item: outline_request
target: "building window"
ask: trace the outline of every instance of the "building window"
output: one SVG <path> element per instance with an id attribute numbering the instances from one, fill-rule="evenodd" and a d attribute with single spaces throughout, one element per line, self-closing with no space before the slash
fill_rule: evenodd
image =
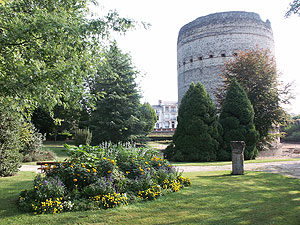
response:
<path id="1" fill-rule="evenodd" d="M 176 115 L 172 115 L 172 120 L 176 120 Z"/>
<path id="2" fill-rule="evenodd" d="M 165 114 L 164 117 L 165 119 L 169 119 L 169 114 Z"/>
<path id="3" fill-rule="evenodd" d="M 175 128 L 175 122 L 172 122 L 172 128 Z"/>
<path id="4" fill-rule="evenodd" d="M 157 123 L 156 126 L 157 130 L 159 127 L 159 123 Z"/>
<path id="5" fill-rule="evenodd" d="M 199 61 L 203 60 L 203 58 L 201 55 L 199 58 L 198 56 L 198 60 L 201 60 Z"/>
<path id="6" fill-rule="evenodd" d="M 165 108 L 166 113 L 167 112 L 169 112 L 169 107 L 167 105 Z"/>
<path id="7" fill-rule="evenodd" d="M 171 112 L 176 112 L 176 107 L 172 107 L 171 110 Z"/>
<path id="8" fill-rule="evenodd" d="M 238 54 L 237 53 L 233 53 L 233 56 L 238 56 Z"/>
<path id="9" fill-rule="evenodd" d="M 192 57 L 190 60 L 190 63 L 194 62 L 193 61 Z"/>
<path id="10" fill-rule="evenodd" d="M 170 123 L 169 122 L 165 122 L 165 128 L 169 128 L 170 127 Z"/>
<path id="11" fill-rule="evenodd" d="M 213 57 L 212 53 L 210 56 L 209 54 L 209 58 L 213 58 Z"/>
<path id="12" fill-rule="evenodd" d="M 184 65 L 187 63 L 183 62 L 183 66 Z"/>
<path id="13" fill-rule="evenodd" d="M 225 53 L 223 53 L 222 52 L 221 57 L 226 57 Z"/>

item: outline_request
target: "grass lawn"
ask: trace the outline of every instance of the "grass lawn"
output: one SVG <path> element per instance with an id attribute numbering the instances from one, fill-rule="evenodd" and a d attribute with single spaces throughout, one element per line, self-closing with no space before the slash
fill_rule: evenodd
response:
<path id="1" fill-rule="evenodd" d="M 300 223 L 300 180 L 275 174 L 258 172 L 247 172 L 242 176 L 230 176 L 229 171 L 215 171 L 213 172 L 201 172 L 187 173 L 183 174 L 190 177 L 192 181 L 192 186 L 184 189 L 177 193 L 173 193 L 159 198 L 158 200 L 133 204 L 129 206 L 106 210 L 96 211 L 76 212 L 53 215 L 40 215 L 36 216 L 29 214 L 20 213 L 14 204 L 19 192 L 23 189 L 31 187 L 32 181 L 34 174 L 29 172 L 20 172 L 18 176 L 5 178 L 0 178 L 0 224 L 89 224 L 93 223 L 102 224 L 219 224 L 264 224 L 291 224 L 295 225 Z"/>

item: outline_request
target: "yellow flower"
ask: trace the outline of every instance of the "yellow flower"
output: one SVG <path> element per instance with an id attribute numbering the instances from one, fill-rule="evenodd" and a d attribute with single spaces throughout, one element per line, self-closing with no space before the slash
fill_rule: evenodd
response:
<path id="1" fill-rule="evenodd" d="M 131 171 L 126 171 L 126 174 L 129 174 L 130 172 Z"/>
<path id="2" fill-rule="evenodd" d="M 77 174 L 77 176 L 80 176 L 80 174 Z"/>
<path id="3" fill-rule="evenodd" d="M 110 161 L 114 164 L 116 162 L 113 160 Z"/>
<path id="4" fill-rule="evenodd" d="M 103 157 L 103 160 L 106 160 L 106 157 Z"/>
<path id="5" fill-rule="evenodd" d="M 90 169 L 87 169 L 87 172 L 90 172 Z"/>
<path id="6" fill-rule="evenodd" d="M 57 167 L 54 165 L 53 168 L 54 169 Z"/>
<path id="7" fill-rule="evenodd" d="M 148 162 L 145 162 L 146 165 L 148 165 Z"/>
<path id="8" fill-rule="evenodd" d="M 140 168 L 140 171 L 143 172 L 143 170 L 144 169 Z"/>
<path id="9" fill-rule="evenodd" d="M 35 189 L 37 189 L 37 186 L 35 186 Z"/>
<path id="10" fill-rule="evenodd" d="M 113 171 L 109 171 L 106 173 L 111 173 Z"/>
<path id="11" fill-rule="evenodd" d="M 159 165 L 160 166 L 161 166 L 160 162 Z"/>
<path id="12" fill-rule="evenodd" d="M 85 167 L 85 166 L 82 162 L 81 165 L 84 169 Z"/>
<path id="13" fill-rule="evenodd" d="M 94 169 L 93 167 L 92 169 L 95 174 L 96 170 L 95 167 Z"/>
<path id="14" fill-rule="evenodd" d="M 73 179 L 74 182 L 78 182 L 77 181 L 76 177 L 75 179 Z"/>

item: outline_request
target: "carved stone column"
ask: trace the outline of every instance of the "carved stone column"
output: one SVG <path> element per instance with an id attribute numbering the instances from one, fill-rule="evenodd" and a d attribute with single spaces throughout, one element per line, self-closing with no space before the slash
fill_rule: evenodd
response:
<path id="1" fill-rule="evenodd" d="M 244 156 L 245 142 L 243 141 L 231 141 L 230 145 L 232 150 L 232 174 L 235 175 L 243 175 L 244 173 Z"/>

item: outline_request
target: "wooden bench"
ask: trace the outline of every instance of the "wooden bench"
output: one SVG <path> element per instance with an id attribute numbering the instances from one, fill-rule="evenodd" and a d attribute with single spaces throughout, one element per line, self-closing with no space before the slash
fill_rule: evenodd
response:
<path id="1" fill-rule="evenodd" d="M 55 162 L 51 161 L 52 162 L 48 161 L 50 162 L 44 161 L 40 162 L 35 163 L 40 166 L 38 169 L 39 170 L 41 170 L 41 172 L 45 172 L 47 167 L 49 167 L 51 169 L 52 166 L 55 165 Z"/>

